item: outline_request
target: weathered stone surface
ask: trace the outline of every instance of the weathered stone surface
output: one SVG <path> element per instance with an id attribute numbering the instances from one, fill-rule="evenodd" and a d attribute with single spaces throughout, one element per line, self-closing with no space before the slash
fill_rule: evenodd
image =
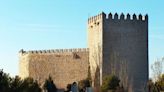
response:
<path id="1" fill-rule="evenodd" d="M 143 92 L 143 87 L 145 86 L 148 79 L 148 15 L 144 16 L 140 15 L 139 16 L 133 15 L 133 19 L 129 18 L 131 17 L 128 13 L 126 20 L 124 14 L 118 15 L 117 13 L 113 15 L 110 13 L 107 19 L 106 14 L 102 13 L 89 19 L 88 24 L 88 37 L 89 57 L 89 61 L 91 66 L 91 70 L 92 78 L 94 79 L 98 77 L 99 76 L 98 80 L 100 80 L 100 86 L 102 83 L 102 77 L 107 75 L 112 74 L 119 76 L 124 87 L 128 89 L 128 92 Z M 95 73 L 97 73 L 96 69 L 100 69 L 98 74 Z"/>
<path id="2" fill-rule="evenodd" d="M 23 78 L 27 77 L 31 77 L 37 80 L 42 84 L 44 83 L 45 79 L 51 76 L 58 88 L 66 88 L 67 84 L 73 83 L 74 81 L 76 82 L 84 79 L 87 78 L 88 74 L 89 58 L 88 56 L 89 53 L 87 49 L 83 49 L 83 52 L 82 50 L 72 51 L 63 52 L 53 53 L 32 53 L 28 53 L 24 55 L 21 56 L 20 63 L 20 76 Z"/>
<path id="3" fill-rule="evenodd" d="M 120 79 L 122 85 L 123 83 L 124 88 L 128 90 L 128 92 L 145 92 L 143 90 L 145 86 L 148 79 L 148 15 L 145 16 L 133 14 L 133 17 L 128 14 L 126 15 L 126 19 L 124 14 L 118 15 L 116 12 L 113 16 L 111 13 L 107 16 L 105 13 L 101 13 L 96 16 L 94 16 L 88 19 L 88 49 L 61 49 L 53 50 L 31 51 L 26 51 L 20 50 L 20 76 L 23 78 L 28 77 L 32 77 L 35 79 L 39 80 L 40 83 L 43 83 L 46 78 L 50 75 L 53 79 L 58 88 L 65 88 L 67 84 L 75 82 L 86 78 L 88 74 L 88 67 L 90 66 L 92 80 L 93 82 L 93 86 L 101 86 L 102 82 L 102 78 L 107 75 L 112 74 L 117 75 Z"/>
<path id="4" fill-rule="evenodd" d="M 21 78 L 25 78 L 29 76 L 29 61 L 28 54 L 23 55 L 23 53 L 19 53 L 19 74 Z"/>

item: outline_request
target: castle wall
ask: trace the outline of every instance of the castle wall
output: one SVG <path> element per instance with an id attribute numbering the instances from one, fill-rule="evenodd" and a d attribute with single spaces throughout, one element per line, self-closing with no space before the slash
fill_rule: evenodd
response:
<path id="1" fill-rule="evenodd" d="M 37 80 L 42 84 L 44 83 L 45 79 L 49 77 L 49 75 L 51 76 L 53 80 L 57 87 L 58 88 L 66 88 L 67 84 L 71 84 L 71 83 L 79 81 L 84 79 L 87 78 L 88 75 L 89 59 L 88 55 L 89 53 L 88 49 L 68 49 L 63 50 L 59 50 L 39 51 L 33 51 L 25 52 L 25 54 L 21 56 L 24 57 L 24 55 L 28 55 L 28 57 L 26 57 L 26 60 L 20 59 L 21 72 L 25 72 L 27 74 L 28 72 L 28 76 L 25 77 L 31 77 Z M 19 76 L 25 76 L 24 73 L 20 73 L 21 75 Z M 25 61 L 28 64 L 24 64 Z M 29 68 L 26 68 L 27 67 Z M 27 71 L 24 71 L 25 70 Z"/>
<path id="2" fill-rule="evenodd" d="M 89 55 L 89 60 L 90 64 L 91 74 L 93 81 L 92 79 L 93 83 L 93 86 L 100 86 L 100 84 L 102 80 L 101 81 L 102 77 L 101 75 L 102 71 L 102 67 L 101 69 L 102 65 L 102 39 L 103 27 L 103 23 L 102 23 L 104 15 L 102 12 L 101 14 L 100 14 L 96 16 L 94 16 L 88 19 L 88 31 L 87 29 L 88 35 L 88 39 Z"/>
<path id="3" fill-rule="evenodd" d="M 148 16 L 144 16 L 140 15 L 139 16 L 133 15 L 133 17 L 128 14 L 125 19 L 124 15 L 122 14 L 121 13 L 120 18 L 116 13 L 113 17 L 111 13 L 110 15 L 109 13 L 108 18 L 104 19 L 103 24 L 103 72 L 103 76 L 110 74 L 113 74 L 119 76 L 121 80 L 124 87 L 128 87 L 128 92 L 146 92 L 142 90 L 144 86 L 145 88 L 148 78 Z"/>
<path id="4" fill-rule="evenodd" d="M 21 75 L 21 78 L 25 78 L 29 76 L 29 64 L 28 60 L 29 62 L 28 54 L 19 53 L 19 61 L 22 61 L 20 62 L 19 63 L 19 75 Z"/>
<path id="5" fill-rule="evenodd" d="M 146 92 L 142 90 L 145 86 L 148 79 L 148 16 L 141 16 L 143 15 L 135 16 L 137 15 L 130 16 L 128 13 L 126 16 L 126 19 L 124 14 L 119 15 L 115 13 L 114 17 L 112 14 L 107 15 L 104 13 L 92 17 L 88 19 L 88 49 L 66 49 L 54 50 L 32 51 L 20 51 L 20 77 L 24 78 L 27 77 L 32 77 L 37 80 L 43 85 L 44 80 L 50 76 L 51 76 L 58 88 L 66 88 L 67 84 L 87 78 L 88 74 L 88 67 L 90 66 L 92 81 L 94 87 L 100 87 L 102 84 L 102 79 L 104 76 L 113 74 L 118 76 L 121 80 L 121 84 L 123 84 L 124 88 L 128 90 L 128 92 Z"/>

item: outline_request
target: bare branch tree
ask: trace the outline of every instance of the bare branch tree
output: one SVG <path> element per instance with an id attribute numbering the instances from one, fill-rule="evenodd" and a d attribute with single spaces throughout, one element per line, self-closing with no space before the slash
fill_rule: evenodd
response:
<path id="1" fill-rule="evenodd" d="M 164 58 L 160 59 L 162 60 L 158 59 L 151 65 L 151 68 L 153 73 L 154 81 L 157 81 L 160 77 L 162 73 L 163 69 L 162 70 L 163 66 Z"/>

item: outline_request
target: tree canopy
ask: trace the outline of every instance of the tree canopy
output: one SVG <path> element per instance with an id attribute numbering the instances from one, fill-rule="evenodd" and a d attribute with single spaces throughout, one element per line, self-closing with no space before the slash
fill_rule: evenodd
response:
<path id="1" fill-rule="evenodd" d="M 26 78 L 22 80 L 20 77 L 16 76 L 13 78 L 10 77 L 9 74 L 4 73 L 3 70 L 0 70 L 0 92 L 41 92 L 41 89 L 37 81 L 35 81 L 31 78 Z"/>
<path id="2" fill-rule="evenodd" d="M 119 88 L 119 83 L 120 81 L 118 77 L 114 75 L 111 75 L 107 76 L 103 78 L 103 82 L 101 88 L 102 92 L 107 92 L 109 90 L 116 90 L 117 88 L 118 86 Z"/>
<path id="3" fill-rule="evenodd" d="M 48 80 L 47 78 L 46 80 L 43 87 L 45 87 L 43 88 L 49 92 L 57 92 L 57 90 L 56 86 L 53 81 L 51 77 L 49 76 Z"/>

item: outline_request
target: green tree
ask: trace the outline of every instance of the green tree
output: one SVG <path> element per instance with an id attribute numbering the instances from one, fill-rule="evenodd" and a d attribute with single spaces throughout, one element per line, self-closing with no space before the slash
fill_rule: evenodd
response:
<path id="1" fill-rule="evenodd" d="M 10 78 L 9 74 L 4 73 L 2 68 L 0 71 L 0 92 L 9 92 L 10 87 L 9 87 L 11 79 L 11 76 Z"/>
<path id="2" fill-rule="evenodd" d="M 21 88 L 21 92 L 41 92 L 41 89 L 37 81 L 33 80 L 33 78 L 28 78 L 24 79 L 20 87 Z"/>
<path id="3" fill-rule="evenodd" d="M 150 79 L 148 82 L 148 86 L 147 84 L 148 88 L 148 92 L 159 92 L 157 87 L 154 82 Z"/>
<path id="4" fill-rule="evenodd" d="M 111 76 L 107 76 L 103 78 L 103 82 L 101 88 L 102 92 L 107 92 L 109 90 L 116 90 L 117 88 L 118 86 L 119 88 L 119 83 L 120 81 L 118 77 L 114 75 L 109 75 Z"/>
<path id="5" fill-rule="evenodd" d="M 10 91 L 13 92 L 21 92 L 22 88 L 21 87 L 23 81 L 22 81 L 20 77 L 17 76 L 16 75 L 14 79 L 13 77 L 10 83 Z"/>
<path id="6" fill-rule="evenodd" d="M 43 86 L 43 88 L 49 92 L 57 92 L 57 90 L 56 86 L 53 81 L 51 77 L 49 76 L 48 80 L 47 78 Z"/>
<path id="7" fill-rule="evenodd" d="M 164 74 L 162 74 L 162 75 L 156 82 L 156 84 L 159 89 L 159 90 L 164 91 Z"/>
<path id="8" fill-rule="evenodd" d="M 16 76 L 13 78 L 10 77 L 9 74 L 4 73 L 2 69 L 0 71 L 0 92 L 41 92 L 41 89 L 37 81 L 35 81 L 31 78 L 26 78 L 23 80 L 21 80 L 21 78 L 17 76 Z"/>

